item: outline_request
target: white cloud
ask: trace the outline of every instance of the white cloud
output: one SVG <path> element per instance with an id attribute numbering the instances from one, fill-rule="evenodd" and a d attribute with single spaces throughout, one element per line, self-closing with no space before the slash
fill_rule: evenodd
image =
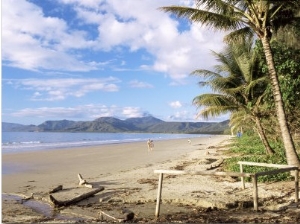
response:
<path id="1" fill-rule="evenodd" d="M 129 85 L 134 88 L 153 88 L 153 85 L 152 85 L 148 83 L 136 80 L 133 80 L 129 82 Z"/>
<path id="2" fill-rule="evenodd" d="M 178 108 L 182 107 L 182 105 L 180 101 L 173 101 L 175 102 L 170 102 L 169 105 L 173 108 Z"/>
<path id="3" fill-rule="evenodd" d="M 192 120 L 191 118 L 193 117 L 189 111 L 184 110 L 182 111 L 178 111 L 173 114 L 167 118 L 167 120 L 172 121 L 180 121 L 185 120 L 189 121 L 187 120 Z"/>
<path id="4" fill-rule="evenodd" d="M 141 117 L 146 113 L 140 110 L 142 109 L 138 107 L 124 107 L 122 110 L 122 115 L 126 117 L 127 118 L 137 117 Z"/>
<path id="5" fill-rule="evenodd" d="M 190 28 L 182 32 L 178 29 L 179 21 L 173 19 L 166 13 L 158 10 L 159 7 L 177 4 L 192 6 L 195 1 L 181 1 L 175 2 L 171 0 L 159 1 L 145 0 L 141 1 L 129 0 L 124 0 L 121 5 L 119 0 L 103 1 L 101 8 L 106 14 L 99 14 L 99 7 L 95 10 L 88 9 L 88 14 L 86 6 L 77 7 L 78 16 L 87 23 L 93 23 L 97 25 L 99 33 L 97 46 L 106 50 L 110 50 L 119 46 L 129 47 L 133 51 L 140 49 L 144 49 L 149 53 L 154 56 L 155 60 L 150 68 L 154 70 L 168 75 L 178 83 L 185 83 L 181 80 L 185 78 L 194 70 L 200 68 L 207 68 L 215 62 L 210 54 L 210 50 L 218 50 L 222 44 L 222 36 L 219 34 L 202 27 L 198 24 L 190 24 Z"/>
<path id="6" fill-rule="evenodd" d="M 77 119 L 92 120 L 101 117 L 107 117 L 111 116 L 114 117 L 118 117 L 122 119 L 133 117 L 140 117 L 147 113 L 138 107 L 118 107 L 113 105 L 109 106 L 103 105 L 89 104 L 87 105 L 81 105 L 74 107 L 49 107 L 31 108 L 27 108 L 11 113 L 12 116 L 17 117 L 33 117 L 49 119 L 72 119 L 79 120 Z"/>
<path id="7" fill-rule="evenodd" d="M 8 66 L 17 67 L 29 70 L 38 70 L 43 69 L 65 71 L 83 71 L 96 70 L 102 63 L 91 61 L 85 61 L 79 58 L 79 55 L 73 54 L 69 52 L 70 50 L 90 47 L 94 42 L 85 39 L 86 32 L 77 30 L 70 30 L 67 23 L 63 19 L 52 17 L 46 17 L 43 13 L 41 8 L 33 4 L 23 0 L 2 1 L 2 54 L 3 64 Z"/>
<path id="8" fill-rule="evenodd" d="M 104 1 L 102 0 L 86 0 L 82 1 L 78 0 L 59 0 L 62 2 L 66 4 L 73 4 L 88 8 L 92 8 L 94 9 L 98 8 L 98 6 Z"/>
<path id="9" fill-rule="evenodd" d="M 91 92 L 97 91 L 114 92 L 119 90 L 117 83 L 121 82 L 119 79 L 112 77 L 107 78 L 97 79 L 77 79 L 73 78 L 59 79 L 35 79 L 3 80 L 3 81 L 20 89 L 29 90 L 34 92 L 32 96 L 31 100 L 36 101 L 52 101 L 63 100 L 70 96 L 77 97 L 81 97 Z"/>
<path id="10" fill-rule="evenodd" d="M 82 50 L 105 51 L 125 48 L 134 51 L 145 49 L 155 60 L 152 64 L 143 66 L 165 74 L 172 78 L 176 83 L 185 83 L 181 81 L 192 71 L 199 68 L 207 68 L 215 62 L 210 54 L 211 49 L 218 50 L 222 44 L 221 34 L 212 32 L 197 24 L 192 24 L 183 32 L 178 28 L 179 22 L 166 13 L 158 10 L 159 7 L 177 4 L 193 5 L 195 1 L 186 1 L 162 0 L 158 1 L 148 0 L 139 1 L 133 0 L 122 0 L 121 5 L 119 0 L 111 0 L 107 1 L 99 0 L 59 0 L 60 4 L 66 4 L 74 9 L 77 14 L 77 18 L 73 18 L 70 24 L 62 18 L 45 16 L 41 8 L 27 1 L 11 0 L 2 2 L 2 55 L 5 65 L 32 70 L 37 70 L 41 69 L 63 71 L 85 71 L 96 70 L 105 66 L 107 62 L 92 61 Z M 95 27 L 92 34 L 85 30 L 85 25 L 91 25 Z M 79 24 L 73 24 L 78 22 L 80 20 Z"/>

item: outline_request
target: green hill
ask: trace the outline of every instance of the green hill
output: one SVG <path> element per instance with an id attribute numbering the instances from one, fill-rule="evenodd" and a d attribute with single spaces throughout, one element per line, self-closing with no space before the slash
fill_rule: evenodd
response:
<path id="1" fill-rule="evenodd" d="M 72 121 L 68 120 L 46 121 L 39 125 L 25 125 L 2 122 L 2 131 L 10 132 L 15 131 L 29 131 L 52 132 L 92 132 L 109 133 L 132 132 L 155 133 L 177 133 L 212 134 L 223 134 L 224 130 L 228 129 L 230 127 L 228 125 L 229 121 L 219 122 L 166 122 L 151 116 L 145 116 L 147 117 L 135 118 L 131 118 L 124 120 L 119 119 L 112 117 L 101 117 L 92 121 Z"/>

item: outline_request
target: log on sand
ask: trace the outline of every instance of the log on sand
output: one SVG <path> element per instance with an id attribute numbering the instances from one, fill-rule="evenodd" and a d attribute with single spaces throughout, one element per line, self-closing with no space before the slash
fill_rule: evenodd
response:
<path id="1" fill-rule="evenodd" d="M 221 158 L 219 159 L 215 162 L 211 164 L 204 169 L 209 170 L 211 170 L 216 168 L 220 166 L 221 166 L 221 164 L 225 161 L 223 160 L 225 159 Z"/>
<path id="2" fill-rule="evenodd" d="M 100 187 L 94 190 L 77 196 L 73 198 L 68 200 L 60 201 L 54 198 L 51 194 L 49 195 L 50 201 L 52 204 L 53 205 L 56 207 L 66 206 L 74 204 L 82 200 L 92 196 L 104 190 L 104 187 Z"/>
<path id="3" fill-rule="evenodd" d="M 57 192 L 62 190 L 63 189 L 63 185 L 58 185 L 58 186 L 49 191 L 49 194 Z"/>
<path id="4" fill-rule="evenodd" d="M 103 211 L 100 211 L 100 220 L 103 221 L 104 219 L 103 215 L 104 216 L 105 216 L 109 218 L 115 220 L 113 221 L 124 222 L 133 220 L 134 216 L 135 216 L 134 212 L 133 212 L 130 210 L 126 208 L 123 208 L 121 212 L 122 213 L 122 217 L 118 217 L 118 218 L 111 215 Z"/>

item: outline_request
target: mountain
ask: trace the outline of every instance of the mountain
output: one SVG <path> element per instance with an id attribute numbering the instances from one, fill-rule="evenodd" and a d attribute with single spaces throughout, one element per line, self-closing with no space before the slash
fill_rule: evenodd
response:
<path id="1" fill-rule="evenodd" d="M 147 117 L 135 118 L 129 118 L 125 120 L 118 119 L 113 117 L 101 117 L 92 121 L 72 121 L 68 120 L 46 121 L 41 124 L 37 126 L 33 125 L 25 125 L 10 123 L 2 122 L 2 131 L 11 132 L 16 131 L 20 131 L 61 132 L 94 132 L 107 133 L 130 132 L 157 133 L 177 133 L 212 134 L 220 134 L 224 133 L 224 130 L 229 129 L 229 121 L 219 122 L 166 122 L 151 116 L 145 116 Z"/>
<path id="2" fill-rule="evenodd" d="M 68 127 L 70 127 L 76 123 L 75 121 L 63 120 L 59 121 L 47 121 L 39 125 L 38 126 L 39 129 L 45 131 L 59 131 Z"/>
<path id="3" fill-rule="evenodd" d="M 163 121 L 154 117 L 150 116 L 145 116 L 147 117 L 133 118 L 129 118 L 125 120 L 125 122 L 132 125 L 132 127 L 133 127 L 140 130 L 141 131 L 149 131 L 149 127 L 150 129 L 152 125 L 153 127 L 154 125 L 166 123 L 166 122 Z"/>
<path id="4" fill-rule="evenodd" d="M 26 125 L 11 123 L 2 122 L 2 131 L 5 132 L 15 132 L 13 131 L 20 132 L 32 132 L 37 131 L 40 129 L 37 126 L 33 125 Z"/>

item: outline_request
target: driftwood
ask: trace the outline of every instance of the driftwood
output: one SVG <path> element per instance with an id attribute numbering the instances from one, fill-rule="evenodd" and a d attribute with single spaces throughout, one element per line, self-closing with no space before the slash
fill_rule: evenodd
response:
<path id="1" fill-rule="evenodd" d="M 79 181 L 79 185 L 82 186 L 84 186 L 88 188 L 93 188 L 92 184 L 88 183 L 87 181 L 82 178 L 81 174 L 78 174 Z"/>
<path id="2" fill-rule="evenodd" d="M 99 214 L 100 216 L 100 220 L 103 221 L 103 215 L 107 216 L 109 218 L 119 222 L 123 222 L 123 219 L 117 218 L 114 217 L 102 211 L 101 210 Z"/>
<path id="3" fill-rule="evenodd" d="M 77 203 L 78 202 L 82 200 L 92 196 L 98 193 L 99 192 L 104 190 L 104 187 L 100 187 L 96 189 L 87 193 L 82 194 L 75 197 L 71 199 L 63 201 L 60 201 L 56 199 L 50 194 L 49 197 L 52 204 L 53 205 L 56 207 L 66 206 Z"/>
<path id="4" fill-rule="evenodd" d="M 206 167 L 206 170 L 209 170 L 219 167 L 223 162 L 224 161 L 223 158 L 218 159 L 216 162 L 215 162 Z"/>
<path id="5" fill-rule="evenodd" d="M 49 194 L 57 192 L 63 189 L 63 185 L 60 185 L 56 187 L 49 191 Z"/>
<path id="6" fill-rule="evenodd" d="M 123 209 L 122 209 L 121 213 L 123 214 L 123 218 L 118 218 L 111 216 L 113 215 L 108 214 L 103 211 L 98 212 L 100 213 L 100 219 L 103 220 L 103 215 L 107 216 L 109 218 L 119 222 L 124 222 L 132 220 L 134 217 L 134 213 L 130 210 L 126 208 L 125 208 Z"/>
<path id="7" fill-rule="evenodd" d="M 21 203 L 22 203 L 29 200 L 34 198 L 34 194 L 32 193 L 31 192 L 31 196 L 25 196 L 21 199 Z"/>
<path id="8" fill-rule="evenodd" d="M 130 210 L 126 208 L 124 208 L 123 210 L 122 208 L 122 212 L 124 216 L 123 222 L 124 221 L 129 221 L 133 219 L 135 214 Z"/>

